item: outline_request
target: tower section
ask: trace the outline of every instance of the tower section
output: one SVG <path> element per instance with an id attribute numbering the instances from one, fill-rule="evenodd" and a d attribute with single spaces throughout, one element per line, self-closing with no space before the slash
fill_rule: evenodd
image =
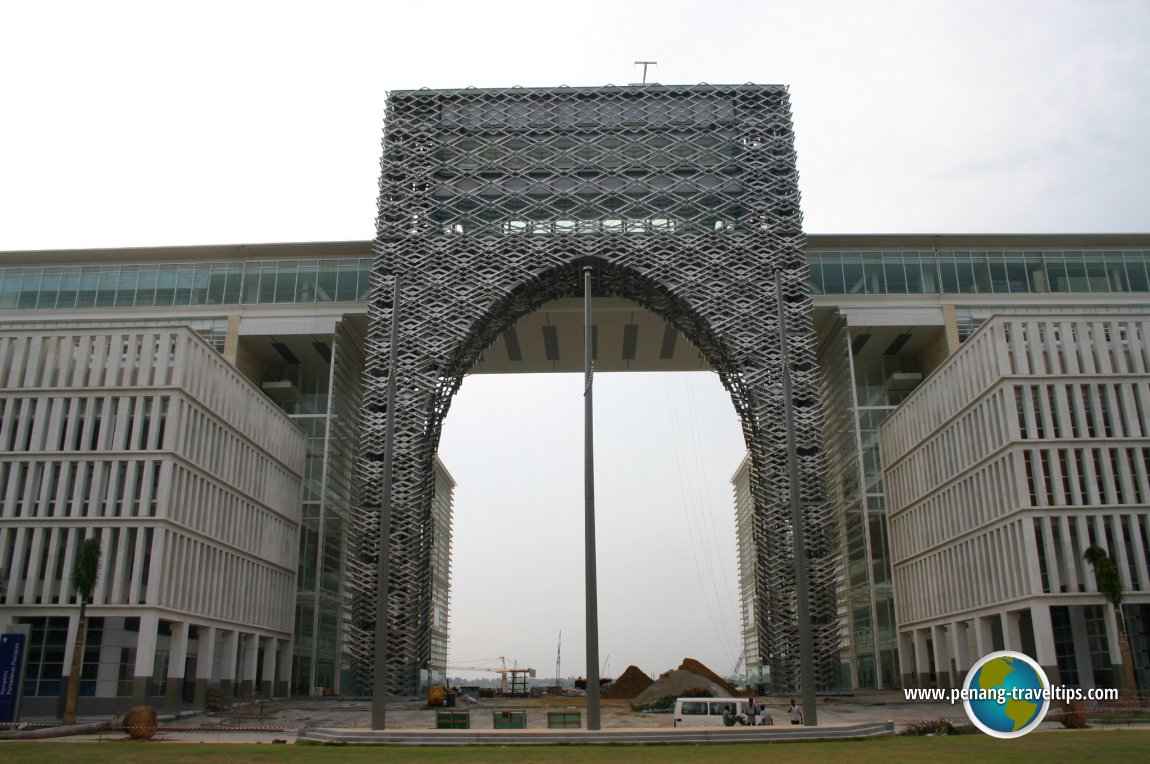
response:
<path id="1" fill-rule="evenodd" d="M 658 315 L 695 345 L 729 391 L 750 453 L 754 587 L 753 627 L 772 688 L 785 692 L 797 688 L 799 655 L 790 495 L 793 480 L 800 491 L 809 571 L 817 682 L 821 689 L 838 683 L 836 561 L 826 500 L 811 309 L 788 94 L 782 85 L 632 87 L 403 91 L 390 93 L 384 135 L 364 396 L 358 555 L 352 569 L 354 594 L 352 640 L 361 691 L 371 688 L 377 599 L 376 562 L 385 477 L 383 470 L 391 325 L 398 325 L 394 462 L 391 487 L 390 582 L 387 598 L 389 691 L 415 693 L 429 658 L 432 611 L 433 466 L 442 424 L 455 391 L 483 352 L 521 318 L 552 300 L 580 294 L 582 267 L 592 266 L 594 295 L 629 299 Z M 775 287 L 776 272 L 781 278 L 797 424 L 798 475 L 788 474 L 781 384 L 783 359 Z M 392 305 L 394 279 L 399 279 L 399 302 Z"/>

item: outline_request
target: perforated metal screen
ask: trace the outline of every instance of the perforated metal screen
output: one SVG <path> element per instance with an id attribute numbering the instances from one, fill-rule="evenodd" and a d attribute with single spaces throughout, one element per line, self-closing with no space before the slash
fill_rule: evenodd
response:
<path id="1" fill-rule="evenodd" d="M 698 347 L 731 394 L 751 455 L 755 509 L 756 628 L 774 688 L 787 692 L 797 687 L 798 655 L 792 544 L 774 273 L 781 268 L 797 414 L 800 488 L 807 541 L 817 682 L 821 688 L 838 684 L 836 558 L 825 491 L 814 344 L 789 102 L 783 86 L 706 86 L 394 91 L 389 97 L 384 138 L 363 415 L 362 494 L 356 525 L 360 547 L 351 568 L 354 595 L 351 640 L 360 691 L 370 692 L 376 605 L 375 565 L 378 545 L 393 273 L 401 280 L 389 598 L 389 687 L 397 694 L 415 693 L 429 648 L 432 463 L 445 414 L 462 377 L 500 334 L 548 300 L 581 294 L 581 268 L 593 265 L 595 295 L 629 298 L 666 319 Z"/>

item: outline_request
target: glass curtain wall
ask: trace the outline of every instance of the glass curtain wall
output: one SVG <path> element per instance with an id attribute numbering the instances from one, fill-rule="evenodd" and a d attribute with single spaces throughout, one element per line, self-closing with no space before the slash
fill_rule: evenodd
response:
<path id="1" fill-rule="evenodd" d="M 853 391 L 850 382 L 850 339 L 845 320 L 836 314 L 832 323 L 820 335 L 818 360 L 822 373 L 822 407 L 824 414 L 824 439 L 827 447 L 828 465 L 827 485 L 828 499 L 838 512 L 835 546 L 842 549 L 842 540 L 854 534 L 864 511 L 861 489 L 858 455 L 856 445 L 858 440 Z M 858 674 L 857 659 L 860 650 L 868 650 L 870 614 L 869 605 L 863 612 L 855 613 L 848 593 L 866 582 L 865 567 L 849 552 L 843 556 L 839 579 L 839 615 L 842 670 L 841 687 L 863 686 L 854 682 Z"/>
<path id="2" fill-rule="evenodd" d="M 29 266 L 0 268 L 0 310 L 53 310 L 68 309 L 298 303 L 366 302 L 370 295 L 371 258 L 325 259 L 195 263 L 107 264 L 79 266 Z"/>
<path id="3" fill-rule="evenodd" d="M 1036 293 L 1121 293 L 1150 291 L 1150 252 L 1139 250 L 1115 250 L 951 251 L 886 250 L 882 251 L 807 251 L 812 274 L 812 294 L 1013 294 Z"/>
<path id="4" fill-rule="evenodd" d="M 371 258 L 63 266 L 25 266 L 0 268 L 0 310 L 43 310 L 255 304 L 366 302 L 370 296 Z M 1089 250 L 967 251 L 885 250 L 881 251 L 808 251 L 812 294 L 966 294 L 1123 293 L 1150 291 L 1150 250 Z M 675 220 L 655 217 L 596 221 L 509 221 L 510 232 L 545 233 L 581 232 L 592 233 L 617 224 L 619 230 L 657 232 L 675 230 Z"/>
<path id="5" fill-rule="evenodd" d="M 897 638 L 881 469 L 876 428 L 910 391 L 891 390 L 887 383 L 895 372 L 918 372 L 914 359 L 884 356 L 872 359 L 857 359 L 852 353 L 850 336 L 844 319 L 838 316 L 832 329 L 824 332 L 818 356 L 823 378 L 823 397 L 829 465 L 828 491 L 840 514 L 838 545 L 844 552 L 840 583 L 840 606 L 842 613 L 844 670 L 854 675 L 843 677 L 844 685 L 873 690 L 898 688 Z"/>
<path id="6" fill-rule="evenodd" d="M 881 688 L 894 688 L 898 687 L 897 634 L 891 576 L 891 565 L 886 520 L 885 494 L 882 482 L 882 467 L 878 445 L 878 426 L 910 393 L 911 389 L 895 389 L 888 384 L 895 373 L 921 373 L 918 362 L 911 357 L 884 356 L 864 359 L 852 359 L 852 363 L 862 480 L 862 490 L 865 503 L 865 529 L 860 527 L 857 532 L 864 540 L 866 567 L 872 603 L 871 623 L 876 677 Z M 861 605 L 861 597 L 852 596 L 852 607 Z"/>
<path id="7" fill-rule="evenodd" d="M 285 364 L 272 375 L 292 381 L 300 390 L 299 401 L 284 406 L 293 419 L 309 436 L 304 482 L 292 680 L 293 692 L 300 694 L 339 694 L 347 669 L 344 653 L 349 607 L 345 580 L 355 459 L 358 440 L 359 377 L 363 366 L 362 337 L 347 321 L 340 322 L 331 340 L 331 363 L 311 366 Z"/>

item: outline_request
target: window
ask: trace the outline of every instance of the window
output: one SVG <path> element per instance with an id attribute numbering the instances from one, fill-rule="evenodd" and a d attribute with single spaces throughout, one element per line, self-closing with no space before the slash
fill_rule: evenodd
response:
<path id="1" fill-rule="evenodd" d="M 45 697 L 58 696 L 62 691 L 62 671 L 65 660 L 70 661 L 70 647 L 67 643 L 68 617 L 32 617 L 19 620 L 31 627 L 27 646 L 26 669 L 24 677 L 24 694 L 29 697 L 38 696 Z"/>

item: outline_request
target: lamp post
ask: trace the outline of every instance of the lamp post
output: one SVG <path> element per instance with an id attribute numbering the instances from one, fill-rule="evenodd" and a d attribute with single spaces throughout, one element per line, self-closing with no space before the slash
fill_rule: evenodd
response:
<path id="1" fill-rule="evenodd" d="M 591 294 L 592 268 L 588 265 L 583 268 L 584 283 L 585 339 L 585 387 L 584 391 L 585 435 L 585 595 L 586 599 L 587 713 L 587 730 L 600 730 L 600 689 L 598 649 L 597 588 L 596 560 L 593 429 L 593 329 L 591 309 Z"/>
<path id="2" fill-rule="evenodd" d="M 792 386 L 787 339 L 787 325 L 781 282 L 782 268 L 775 268 L 775 290 L 778 315 L 782 372 L 783 401 L 786 436 L 788 483 L 790 492 L 792 531 L 794 558 L 796 606 L 799 637 L 800 665 L 800 684 L 804 725 L 817 726 L 817 711 L 814 682 L 813 649 L 809 606 L 805 543 L 801 500 L 799 491 L 797 453 Z"/>

